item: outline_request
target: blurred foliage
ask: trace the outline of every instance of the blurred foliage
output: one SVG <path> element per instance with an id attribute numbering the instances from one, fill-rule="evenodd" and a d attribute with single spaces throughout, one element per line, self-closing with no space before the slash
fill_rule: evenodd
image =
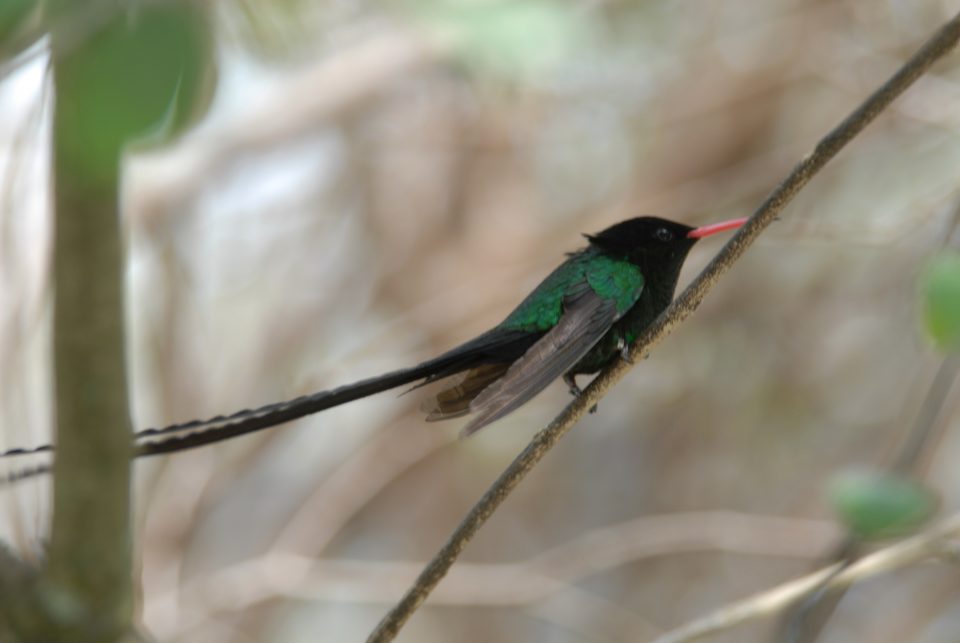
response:
<path id="1" fill-rule="evenodd" d="M 464 63 L 475 72 L 503 81 L 527 82 L 559 68 L 576 55 L 589 36 L 590 16 L 573 4 L 543 0 L 485 0 L 481 1 L 459 0 L 417 0 L 413 5 L 415 12 L 424 25 L 451 43 Z"/>
<path id="2" fill-rule="evenodd" d="M 27 18 L 37 7 L 37 0 L 4 0 L 0 5 L 0 43 L 4 43 L 20 29 Z"/>
<path id="3" fill-rule="evenodd" d="M 185 128 L 204 110 L 210 95 L 212 63 L 211 45 L 204 13 L 193 3 L 164 3 L 139 6 L 127 12 L 119 11 L 109 17 L 102 28 L 68 51 L 59 53 L 61 72 L 57 90 L 67 96 L 62 103 L 70 106 L 59 115 L 58 145 L 63 147 L 64 157 L 79 179 L 93 186 L 112 186 L 123 147 L 132 139 L 149 135 L 158 142 L 165 141 Z"/>
<path id="4" fill-rule="evenodd" d="M 856 537 L 865 540 L 877 540 L 905 535 L 919 528 L 933 516 L 939 504 L 935 494 L 917 481 L 891 473 L 864 470 L 847 472 L 836 476 L 830 485 L 829 496 L 831 503 L 841 520 Z"/>
<path id="5" fill-rule="evenodd" d="M 39 34 L 36 29 L 29 29 L 39 23 L 40 3 L 36 0 L 3 0 L 0 4 L 0 61 L 19 54 L 22 49 L 30 45 Z"/>
<path id="6" fill-rule="evenodd" d="M 924 323 L 928 334 L 938 348 L 950 351 L 960 349 L 960 253 L 952 251 L 943 253 L 935 257 L 926 268 L 921 277 L 921 292 Z"/>

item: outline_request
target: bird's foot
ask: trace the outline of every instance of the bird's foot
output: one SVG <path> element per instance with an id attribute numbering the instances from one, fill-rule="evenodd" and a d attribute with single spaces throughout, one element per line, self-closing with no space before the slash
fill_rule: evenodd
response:
<path id="1" fill-rule="evenodd" d="M 570 374 L 564 374 L 562 378 L 564 382 L 568 387 L 569 393 L 574 397 L 578 397 L 582 394 L 582 390 L 577 384 L 574 376 Z"/>
<path id="2" fill-rule="evenodd" d="M 576 384 L 575 376 L 566 373 L 562 378 L 565 384 L 567 384 L 570 394 L 577 398 L 583 394 L 583 390 Z M 592 414 L 597 412 L 598 406 L 599 405 L 595 404 L 587 411 Z"/>
<path id="3" fill-rule="evenodd" d="M 619 351 L 621 360 L 627 363 L 632 365 L 634 361 L 629 354 L 630 346 L 622 338 L 619 339 L 617 347 Z"/>

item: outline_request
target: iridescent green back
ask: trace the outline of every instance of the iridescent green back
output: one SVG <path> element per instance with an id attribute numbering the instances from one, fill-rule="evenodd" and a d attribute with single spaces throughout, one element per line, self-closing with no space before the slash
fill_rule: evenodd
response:
<path id="1" fill-rule="evenodd" d="M 581 284 L 586 281 L 599 296 L 614 301 L 618 316 L 622 315 L 636 303 L 643 289 L 644 279 L 640 269 L 627 261 L 610 257 L 592 247 L 571 256 L 548 276 L 498 327 L 505 329 L 531 332 L 546 331 L 556 325 L 563 311 L 563 300 L 571 291 L 573 286 Z"/>

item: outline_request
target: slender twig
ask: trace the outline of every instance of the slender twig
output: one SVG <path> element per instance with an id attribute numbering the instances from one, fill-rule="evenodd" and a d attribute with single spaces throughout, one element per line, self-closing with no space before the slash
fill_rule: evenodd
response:
<path id="1" fill-rule="evenodd" d="M 441 580 L 479 529 L 519 483 L 564 434 L 624 376 L 634 363 L 695 310 L 712 287 L 816 173 L 934 63 L 952 49 L 960 38 L 960 13 L 946 24 L 886 82 L 818 143 L 813 152 L 804 158 L 753 214 L 750 219 L 674 302 L 637 340 L 630 350 L 629 360 L 621 360 L 606 369 L 545 428 L 538 432 L 529 444 L 497 479 L 451 535 L 400 601 L 387 613 L 368 638 L 368 642 L 379 643 L 393 640 L 404 624 Z"/>
<path id="2" fill-rule="evenodd" d="M 750 598 L 729 605 L 667 633 L 656 639 L 653 643 L 684 643 L 755 620 L 779 613 L 819 588 L 828 577 L 827 589 L 848 587 L 854 583 L 907 567 L 938 556 L 952 556 L 956 554 L 956 538 L 960 536 L 960 514 L 955 514 L 932 529 L 875 552 L 851 564 L 841 572 L 836 574 L 837 564 L 765 591 Z"/>
<path id="3" fill-rule="evenodd" d="M 897 459 L 891 467 L 893 471 L 908 475 L 914 471 L 926 447 L 930 444 L 935 442 L 935 430 L 939 425 L 936 421 L 940 414 L 956 379 L 960 364 L 960 356 L 952 355 L 943 359 L 931 385 L 917 421 L 917 430 L 910 435 Z"/>

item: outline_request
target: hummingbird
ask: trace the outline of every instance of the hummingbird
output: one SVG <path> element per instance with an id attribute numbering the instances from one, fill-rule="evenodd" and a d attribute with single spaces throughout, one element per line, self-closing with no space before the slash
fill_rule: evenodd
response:
<path id="1" fill-rule="evenodd" d="M 135 457 L 169 453 L 206 445 L 274 426 L 397 387 L 414 384 L 413 389 L 443 379 L 446 386 L 422 405 L 428 422 L 472 415 L 461 434 L 469 435 L 513 412 L 560 377 L 574 396 L 581 393 L 575 377 L 594 374 L 617 359 L 628 359 L 628 349 L 641 332 L 671 303 L 683 264 L 694 244 L 702 238 L 742 226 L 747 218 L 738 218 L 696 228 L 650 215 L 622 221 L 595 234 L 586 234 L 587 246 L 571 253 L 499 324 L 469 341 L 420 364 L 290 400 L 219 416 L 135 432 Z M 1 454 L 5 456 L 54 450 L 51 444 L 31 449 L 14 449 Z"/>

